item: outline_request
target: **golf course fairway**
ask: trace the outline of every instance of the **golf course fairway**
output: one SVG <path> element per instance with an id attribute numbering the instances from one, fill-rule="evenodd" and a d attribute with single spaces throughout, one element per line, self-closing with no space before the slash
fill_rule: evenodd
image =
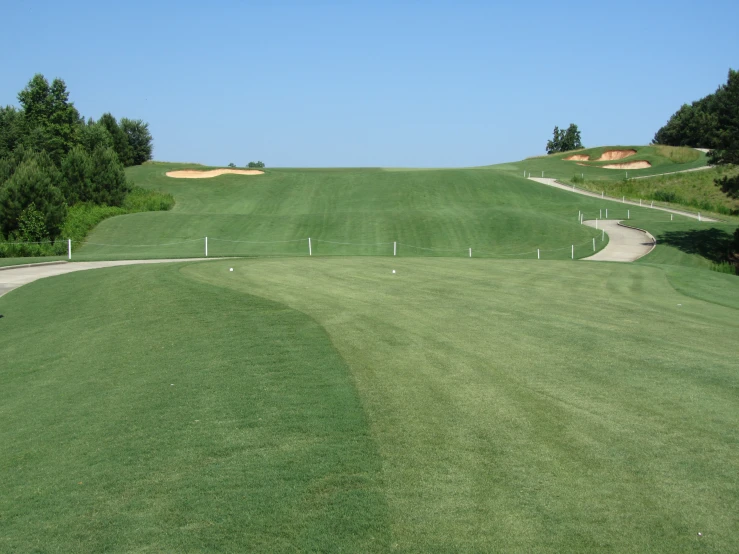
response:
<path id="1" fill-rule="evenodd" d="M 326 257 L 228 260 L 92 270 L 38 281 L 0 297 L 0 381 L 0 529 L 0 551 L 90 552 L 355 551 L 369 552 L 490 551 L 735 551 L 739 545 L 738 502 L 736 343 L 739 336 L 739 281 L 732 276 L 687 267 L 564 261 L 421 258 Z"/>

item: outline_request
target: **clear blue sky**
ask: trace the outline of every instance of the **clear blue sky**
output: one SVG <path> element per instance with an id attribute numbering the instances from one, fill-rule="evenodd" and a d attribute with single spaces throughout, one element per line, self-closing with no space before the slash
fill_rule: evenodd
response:
<path id="1" fill-rule="evenodd" d="M 5 2 L 2 8 L 0 104 L 17 104 L 17 94 L 35 73 L 64 78 L 76 106 L 84 116 L 97 118 L 103 113 L 149 121 L 158 160 L 199 162 L 214 165 L 262 160 L 269 166 L 464 166 L 497 163 L 542 153 L 555 125 L 579 124 L 585 145 L 646 144 L 680 105 L 706 95 L 725 82 L 729 67 L 739 68 L 739 1 L 508 2 L 390 1 L 136 2 Z"/>

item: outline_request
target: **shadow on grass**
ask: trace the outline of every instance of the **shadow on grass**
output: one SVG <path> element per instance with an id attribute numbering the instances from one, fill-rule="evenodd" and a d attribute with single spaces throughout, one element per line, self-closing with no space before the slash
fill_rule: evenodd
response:
<path id="1" fill-rule="evenodd" d="M 691 254 L 697 254 L 715 263 L 730 262 L 734 243 L 734 237 L 725 231 L 715 228 L 708 229 L 681 231 L 669 231 L 661 234 L 657 239 L 658 243 L 673 246 L 684 252 Z"/>

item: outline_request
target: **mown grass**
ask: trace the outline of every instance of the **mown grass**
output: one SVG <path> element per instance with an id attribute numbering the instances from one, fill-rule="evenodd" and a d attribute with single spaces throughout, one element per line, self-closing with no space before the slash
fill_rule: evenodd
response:
<path id="1" fill-rule="evenodd" d="M 325 257 L 310 259 L 261 259 L 96 270 L 39 281 L 0 298 L 0 380 L 0 444 L 0 550 L 62 552 L 187 551 L 493 551 L 550 552 L 736 550 L 739 546 L 737 463 L 736 346 L 739 278 L 690 268 L 584 262 Z"/>
<path id="2" fill-rule="evenodd" d="M 207 235 L 210 256 L 307 256 L 310 236 L 314 256 L 347 255 L 391 256 L 394 242 L 398 242 L 398 256 L 438 256 L 467 257 L 471 247 L 474 257 L 535 258 L 538 248 L 544 258 L 567 259 L 574 243 L 577 258 L 592 253 L 592 238 L 599 233 L 577 223 L 577 210 L 594 209 L 604 203 L 596 199 L 572 198 L 567 193 L 500 172 L 476 169 L 409 171 L 398 172 L 375 169 L 273 169 L 261 176 L 226 175 L 211 179 L 175 179 L 164 176 L 167 171 L 189 165 L 157 164 L 132 168 L 128 175 L 141 186 L 176 196 L 177 207 L 169 213 L 145 213 L 109 219 L 99 225 L 76 254 L 77 259 L 202 256 Z"/>
<path id="3" fill-rule="evenodd" d="M 308 317 L 281 304 L 183 278 L 178 266 L 87 271 L 34 283 L 0 298 L 0 382 L 0 445 L 0 552 L 102 552 L 387 551 L 389 534 L 387 508 L 379 483 L 380 461 L 350 373 L 322 328 Z"/>
<path id="4" fill-rule="evenodd" d="M 714 266 L 733 262 L 734 238 L 735 230 L 739 227 L 736 223 L 704 222 L 676 217 L 674 221 L 670 221 L 661 214 L 656 212 L 651 215 L 639 215 L 631 220 L 632 224 L 649 232 L 657 239 L 657 248 L 637 262 L 676 265 L 707 269 L 716 269 Z"/>

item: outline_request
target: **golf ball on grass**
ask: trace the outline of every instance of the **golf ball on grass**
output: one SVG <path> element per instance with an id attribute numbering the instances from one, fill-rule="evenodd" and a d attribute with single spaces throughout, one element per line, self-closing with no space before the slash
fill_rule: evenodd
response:
<path id="1" fill-rule="evenodd" d="M 392 270 L 392 273 L 394 274 L 397 272 L 394 270 Z"/>
<path id="2" fill-rule="evenodd" d="M 233 272 L 233 268 L 230 268 L 229 271 L 232 272 Z"/>

